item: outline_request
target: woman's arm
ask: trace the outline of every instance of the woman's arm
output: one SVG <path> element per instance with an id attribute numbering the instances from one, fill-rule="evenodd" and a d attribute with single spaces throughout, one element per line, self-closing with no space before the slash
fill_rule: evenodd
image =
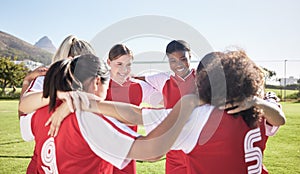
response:
<path id="1" fill-rule="evenodd" d="M 43 92 L 32 92 L 28 93 L 25 93 L 23 97 L 21 98 L 18 109 L 22 112 L 26 113 L 30 113 L 36 111 L 36 110 L 49 104 L 49 98 L 43 98 Z M 59 99 L 65 101 L 68 108 L 69 112 L 74 112 L 74 108 L 72 103 L 72 99 L 69 92 L 58 92 L 57 95 L 57 99 Z"/>
<path id="2" fill-rule="evenodd" d="M 40 108 L 49 104 L 49 99 L 47 98 L 43 98 L 43 92 L 32 92 L 28 93 L 25 93 L 20 100 L 19 105 L 19 111 L 23 112 L 24 113 L 30 113 L 35 111 L 39 108 Z"/>
<path id="3" fill-rule="evenodd" d="M 39 76 L 41 76 L 45 75 L 48 69 L 47 67 L 39 67 L 37 68 L 31 72 L 26 75 L 23 81 L 22 89 L 20 95 L 20 99 L 28 88 L 32 81 Z"/>
<path id="4" fill-rule="evenodd" d="M 277 126 L 284 125 L 286 121 L 286 118 L 284 113 L 280 107 L 275 103 L 270 102 L 266 100 L 257 97 L 253 100 L 255 100 L 254 105 L 257 106 L 262 109 L 264 113 L 263 115 L 267 122 L 272 125 L 275 126 Z"/>
<path id="5" fill-rule="evenodd" d="M 144 137 L 142 136 L 137 138 L 133 144 L 127 158 L 144 160 L 148 160 L 155 159 L 162 156 L 168 151 L 175 141 L 181 130 L 185 124 L 195 107 L 196 107 L 200 104 L 198 96 L 194 95 L 186 95 L 181 98 L 173 108 L 172 110 L 163 122 L 146 136 Z"/>
<path id="6" fill-rule="evenodd" d="M 83 108 L 83 110 L 90 112 L 92 112 L 109 116 L 114 118 L 126 124 L 141 125 L 143 124 L 142 115 L 142 109 L 139 107 L 135 105 L 126 103 L 111 101 L 103 101 L 101 102 L 93 100 L 89 102 L 91 103 L 89 108 Z"/>
<path id="7" fill-rule="evenodd" d="M 111 101 L 100 101 L 98 97 L 93 94 L 77 91 L 70 92 L 58 92 L 58 96 L 68 102 L 65 102 L 59 106 L 51 116 L 46 123 L 46 126 L 50 124 L 49 136 L 56 136 L 59 130 L 61 123 L 70 113 L 74 111 L 74 108 L 85 111 L 90 112 L 107 115 L 116 119 L 126 124 L 135 124 L 133 125 L 143 124 L 142 116 L 142 112 L 141 108 L 135 105 L 130 104 L 126 103 Z"/>
<path id="8" fill-rule="evenodd" d="M 20 103 L 25 92 L 29 87 L 30 85 L 33 81 L 33 80 L 39 76 L 41 76 L 45 75 L 48 69 L 49 68 L 43 67 L 39 67 L 37 68 L 31 72 L 26 75 L 23 81 L 22 86 L 21 92 L 20 95 L 20 100 L 19 104 Z M 19 118 L 21 118 L 19 117 L 25 113 L 23 112 L 19 110 L 18 111 Z"/>
<path id="9" fill-rule="evenodd" d="M 145 81 L 145 76 L 132 76 L 132 78 L 137 79 L 143 81 Z"/>
<path id="10" fill-rule="evenodd" d="M 188 119 L 194 108 L 200 104 L 198 96 L 194 95 L 186 95 L 180 99 L 166 118 L 165 120 L 150 133 L 146 136 L 141 136 L 136 139 L 132 146 L 130 151 L 127 156 L 128 158 L 144 160 L 154 160 L 158 159 L 168 151 L 175 141 L 181 130 L 184 125 Z M 79 108 L 89 112 L 100 113 L 111 116 L 115 118 L 124 122 L 131 123 L 143 123 L 142 118 L 142 109 L 134 105 L 124 103 L 108 101 L 99 102 L 98 100 L 91 100 L 90 98 L 89 103 L 83 102 L 79 102 L 81 105 L 75 104 L 75 108 Z M 62 113 L 56 114 L 59 119 L 57 126 L 50 126 L 50 131 L 53 130 L 50 134 L 52 135 L 56 135 L 60 124 L 64 117 L 61 117 Z M 65 109 L 61 108 L 61 111 L 66 113 L 62 115 L 67 115 L 69 112 L 66 105 L 62 105 Z M 72 98 L 77 101 L 87 101 L 81 97 L 80 100 Z M 47 124 L 54 121 L 52 119 L 48 119 Z M 73 97 L 75 95 L 70 95 Z M 59 109 L 57 107 L 57 112 Z"/>
<path id="11" fill-rule="evenodd" d="M 281 108 L 277 105 L 273 103 L 267 101 L 263 99 L 256 96 L 252 97 L 251 97 L 244 101 L 239 103 L 228 104 L 223 107 L 219 108 L 221 109 L 230 108 L 237 106 L 237 108 L 233 109 L 228 111 L 229 114 L 237 113 L 244 110 L 248 109 L 251 107 L 256 106 L 262 109 L 264 113 L 264 117 L 265 117 L 268 123 L 274 126 L 279 126 L 285 124 L 286 119 L 285 116 L 285 115 Z"/>

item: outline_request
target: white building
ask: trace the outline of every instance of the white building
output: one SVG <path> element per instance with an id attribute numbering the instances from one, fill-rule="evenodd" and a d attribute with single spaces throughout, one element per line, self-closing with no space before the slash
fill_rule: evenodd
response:
<path id="1" fill-rule="evenodd" d="M 37 62 L 27 59 L 26 59 L 22 61 L 12 61 L 16 64 L 24 63 L 25 66 L 32 71 L 33 70 L 39 67 L 45 65 L 39 62 Z"/>
<path id="2" fill-rule="evenodd" d="M 298 82 L 298 79 L 293 77 L 293 76 L 288 77 L 290 78 L 281 78 L 277 81 L 279 81 L 281 86 L 287 85 L 298 84 L 297 80 Z"/>

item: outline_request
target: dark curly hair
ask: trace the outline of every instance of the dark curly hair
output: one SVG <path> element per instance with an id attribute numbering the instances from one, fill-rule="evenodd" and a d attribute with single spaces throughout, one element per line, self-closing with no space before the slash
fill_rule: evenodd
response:
<path id="1" fill-rule="evenodd" d="M 207 55 L 205 57 L 209 56 L 211 61 L 205 68 L 197 68 L 197 85 L 200 99 L 207 103 L 218 107 L 227 103 L 240 102 L 245 100 L 246 98 L 254 96 L 259 96 L 264 82 L 264 74 L 262 69 L 258 66 L 248 57 L 244 51 L 233 51 L 225 53 L 214 52 Z M 261 111 L 257 108 L 253 107 L 234 115 L 236 116 L 241 115 L 249 127 L 256 127 L 256 122 Z"/>

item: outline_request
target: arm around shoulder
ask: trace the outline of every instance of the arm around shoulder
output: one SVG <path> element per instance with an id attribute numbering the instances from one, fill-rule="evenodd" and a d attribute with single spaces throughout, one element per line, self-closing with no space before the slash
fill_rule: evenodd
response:
<path id="1" fill-rule="evenodd" d="M 179 100 L 172 110 L 163 122 L 152 131 L 146 136 L 142 136 L 137 138 L 133 144 L 130 151 L 128 155 L 129 158 L 144 160 L 158 159 L 160 157 L 168 151 L 175 141 L 181 130 L 185 124 L 193 110 L 200 104 L 198 96 L 194 95 L 186 95 Z"/>
<path id="2" fill-rule="evenodd" d="M 286 118 L 284 113 L 280 107 L 279 108 L 278 104 L 267 101 L 261 98 L 255 97 L 254 100 L 254 105 L 259 107 L 259 108 L 263 109 L 264 115 L 265 118 L 268 123 L 274 126 L 277 126 L 284 125 L 286 121 Z"/>

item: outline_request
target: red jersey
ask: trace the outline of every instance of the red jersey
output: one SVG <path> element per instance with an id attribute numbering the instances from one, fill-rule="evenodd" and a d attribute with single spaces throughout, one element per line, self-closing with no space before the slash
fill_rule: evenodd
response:
<path id="1" fill-rule="evenodd" d="M 139 80 L 131 79 L 126 80 L 122 85 L 118 83 L 111 79 L 109 83 L 109 87 L 107 91 L 107 93 L 106 100 L 113 101 L 128 103 L 138 106 L 143 102 L 150 103 L 148 104 L 153 104 L 154 98 L 151 99 L 152 95 L 156 93 L 157 91 L 151 86 L 144 82 Z M 114 167 L 114 174 L 135 174 L 136 172 L 136 163 L 133 159 L 124 169 L 120 170 L 118 168 Z M 136 132 L 137 132 L 137 126 L 129 126 L 130 128 Z"/>
<path id="2" fill-rule="evenodd" d="M 79 112 L 73 113 L 66 117 L 60 128 L 58 135 L 54 138 L 47 135 L 49 128 L 44 126 L 45 123 L 52 113 L 48 113 L 48 105 L 38 110 L 34 113 L 21 118 L 20 122 L 22 137 L 26 140 L 30 140 L 35 139 L 36 167 L 36 171 L 39 173 L 46 173 L 50 172 L 57 173 L 99 173 L 100 164 L 106 166 L 104 171 L 100 171 L 103 173 L 112 173 L 113 165 L 123 169 L 131 160 L 126 158 L 131 146 L 138 134 L 133 131 L 123 124 L 111 118 L 87 112 Z"/>
<path id="3" fill-rule="evenodd" d="M 195 70 L 193 69 L 184 79 L 179 76 L 175 75 L 171 75 L 166 73 L 161 73 L 149 76 L 146 76 L 145 79 L 148 83 L 163 94 L 164 106 L 165 108 L 170 109 L 168 108 L 173 108 L 174 106 L 181 97 L 188 94 L 193 94 L 196 92 L 195 75 Z"/>
<path id="4" fill-rule="evenodd" d="M 35 78 L 31 83 L 29 87 L 26 91 L 27 92 L 39 92 L 43 91 L 43 87 L 44 81 L 45 76 L 39 76 Z"/>
<path id="5" fill-rule="evenodd" d="M 143 102 L 153 105 L 157 105 L 160 101 L 158 101 L 157 97 L 158 91 L 154 88 L 148 84 L 143 81 L 135 79 L 130 79 L 126 80 L 123 84 L 120 84 L 111 79 L 109 83 L 109 87 L 107 91 L 106 101 L 107 100 L 111 101 L 115 101 L 133 104 L 138 106 Z"/>
<path id="6" fill-rule="evenodd" d="M 186 155 L 188 163 L 186 173 L 198 174 L 199 173 L 206 173 L 210 174 L 219 173 L 236 173 L 240 174 L 245 173 L 268 173 L 262 166 L 262 158 L 268 136 L 274 135 L 278 129 L 278 127 L 268 125 L 264 119 L 260 123 L 260 127 L 254 129 L 250 129 L 241 116 L 235 118 L 231 115 L 226 114 L 210 105 L 206 104 L 196 108 L 191 115 L 171 149 L 176 150 L 182 150 Z M 167 114 L 160 110 L 154 111 L 147 111 L 146 108 L 143 112 L 143 121 L 146 131 L 149 132 L 162 122 Z"/>
<path id="7" fill-rule="evenodd" d="M 262 141 L 264 135 L 265 137 L 264 127 L 252 129 L 249 128 L 241 116 L 235 118 L 231 115 L 226 114 L 219 110 L 215 109 L 211 114 L 199 137 L 198 143 L 191 152 L 187 154 L 190 164 L 189 173 L 193 174 L 204 173 L 212 174 L 227 173 L 245 174 L 250 173 L 261 173 L 262 169 L 263 144 Z"/>
<path id="8" fill-rule="evenodd" d="M 146 76 L 146 81 L 155 88 L 159 90 L 163 95 L 164 107 L 168 109 L 174 107 L 174 106 L 181 97 L 188 94 L 192 94 L 196 92 L 195 77 L 195 70 L 192 70 L 184 79 L 179 76 L 175 75 L 169 75 L 165 73 L 161 73 L 150 76 Z M 172 150 L 167 153 L 166 158 L 166 174 L 168 174 L 175 173 L 173 174 L 182 173 L 186 173 L 186 168 L 187 162 L 185 158 L 185 154 L 180 150 Z"/>

